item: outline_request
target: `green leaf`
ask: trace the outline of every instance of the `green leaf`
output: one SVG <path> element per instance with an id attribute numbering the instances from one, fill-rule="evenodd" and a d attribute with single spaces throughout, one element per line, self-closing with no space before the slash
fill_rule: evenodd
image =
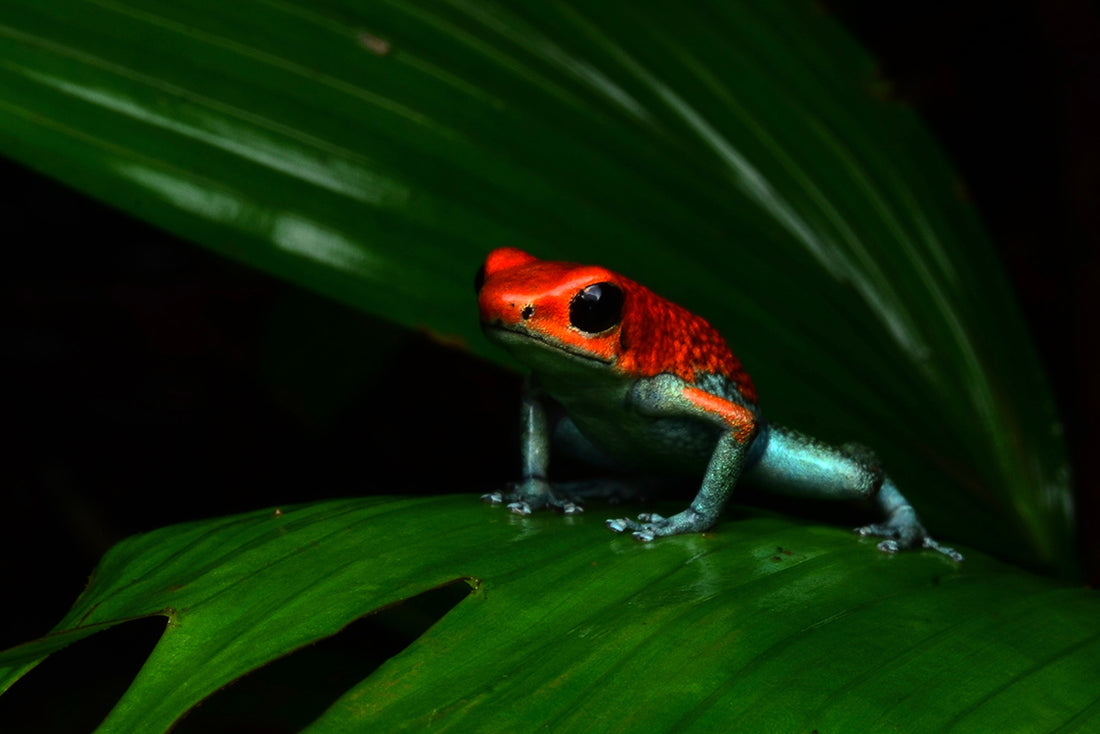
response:
<path id="1" fill-rule="evenodd" d="M 401 730 L 516 731 L 539 723 L 564 731 L 713 731 L 735 721 L 746 731 L 1051 731 L 1092 731 L 1100 722 L 1095 686 L 1100 667 L 1100 596 L 1091 591 L 1062 588 L 972 552 L 961 566 L 931 552 L 886 555 L 850 533 L 738 509 L 716 532 L 644 544 L 606 531 L 599 512 L 572 517 L 548 514 L 522 519 L 465 495 L 422 499 L 354 499 L 257 512 L 169 527 L 124 541 L 106 555 L 82 598 L 49 636 L 0 654 L 0 689 L 5 689 L 38 658 L 92 632 L 138 616 L 165 614 L 169 625 L 136 679 L 98 731 L 163 731 L 202 699 L 258 666 L 338 631 L 359 617 L 436 587 L 466 581 L 474 591 L 423 636 L 337 700 L 308 730 L 316 733 Z"/>
<path id="2" fill-rule="evenodd" d="M 1073 574 L 1072 499 L 1058 424 L 1042 374 L 992 250 L 949 165 L 909 111 L 885 98 L 872 60 L 811 3 L 491 2 L 484 0 L 234 0 L 11 0 L 0 5 L 0 152 L 206 246 L 367 310 L 495 357 L 479 335 L 468 278 L 489 248 L 508 244 L 546 256 L 600 262 L 634 277 L 714 321 L 752 371 L 769 416 L 832 440 L 860 439 L 874 446 L 936 534 L 1025 563 Z M 466 498 L 420 500 L 351 500 L 176 526 L 128 540 L 106 556 L 89 588 L 55 632 L 0 655 L 4 689 L 50 652 L 126 619 L 164 614 L 171 625 L 103 731 L 163 730 L 198 701 L 261 664 L 339 630 L 362 615 L 443 584 L 469 580 L 476 591 L 415 644 L 343 697 L 313 727 L 314 732 L 440 726 L 504 731 L 542 720 L 562 728 L 713 730 L 735 720 L 744 730 L 1087 731 L 1096 727 L 1096 594 L 1052 585 L 970 551 L 962 568 L 923 552 L 888 558 L 845 533 L 757 513 L 707 534 L 643 545 L 607 534 L 596 517 L 517 519 Z M 319 392 L 318 415 L 333 404 Z"/>
<path id="3" fill-rule="evenodd" d="M 883 98 L 872 60 L 811 3 L 501 3 L 482 0 L 330 0 L 306 3 L 280 0 L 13 0 L 0 5 L 0 151 L 195 241 L 402 324 L 426 329 L 497 359 L 478 333 L 469 277 L 489 248 L 508 244 L 548 257 L 600 262 L 635 278 L 707 317 L 724 332 L 755 377 L 768 416 L 835 441 L 859 440 L 872 444 L 937 534 L 1073 576 L 1072 498 L 1057 415 L 1003 275 L 973 209 L 957 197 L 958 181 L 937 148 L 908 110 Z"/>

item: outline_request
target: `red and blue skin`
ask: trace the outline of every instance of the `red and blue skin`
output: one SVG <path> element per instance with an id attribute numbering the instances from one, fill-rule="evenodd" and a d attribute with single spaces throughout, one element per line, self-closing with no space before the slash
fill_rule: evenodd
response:
<path id="1" fill-rule="evenodd" d="M 860 535 L 883 537 L 877 548 L 887 553 L 927 547 L 960 562 L 963 555 L 931 539 L 909 503 L 884 473 L 872 451 L 856 444 L 830 445 L 790 429 L 767 423 L 760 413 L 753 383 L 720 334 L 703 319 L 631 280 L 602 267 L 541 260 L 517 249 L 504 247 L 490 253 L 475 280 L 483 332 L 531 370 L 522 397 L 521 424 L 522 477 L 510 493 L 493 492 L 482 498 L 524 516 L 545 507 L 580 513 L 579 496 L 551 485 L 548 475 L 552 445 L 602 467 L 647 476 L 702 476 L 701 488 L 686 509 L 668 518 L 652 513 L 606 520 L 613 532 L 630 532 L 639 541 L 710 530 L 740 481 L 762 490 L 820 499 L 867 500 L 881 509 L 884 521 L 856 529 Z"/>

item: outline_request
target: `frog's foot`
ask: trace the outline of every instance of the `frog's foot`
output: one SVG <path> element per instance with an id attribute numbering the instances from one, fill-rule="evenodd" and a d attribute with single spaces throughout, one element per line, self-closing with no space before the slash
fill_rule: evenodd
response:
<path id="1" fill-rule="evenodd" d="M 576 501 L 570 498 L 557 496 L 551 491 L 549 483 L 544 481 L 528 481 L 514 484 L 514 491 L 506 493 L 496 491 L 482 495 L 482 501 L 492 504 L 502 504 L 507 502 L 508 511 L 521 515 L 530 515 L 533 511 L 545 508 L 555 508 L 566 514 L 578 514 L 583 512 L 583 507 Z"/>
<path id="2" fill-rule="evenodd" d="M 690 508 L 668 518 L 652 513 L 639 514 L 637 522 L 628 518 L 607 519 L 606 526 L 614 532 L 620 533 L 630 530 L 635 539 L 644 542 L 651 541 L 657 537 L 699 532 L 706 530 L 713 526 L 715 519 L 704 515 Z"/>
<path id="3" fill-rule="evenodd" d="M 893 515 L 889 521 L 882 523 L 877 523 L 854 529 L 860 536 L 874 536 L 884 538 L 877 546 L 880 551 L 888 553 L 896 553 L 903 550 L 926 548 L 934 550 L 950 558 L 957 563 L 965 560 L 962 554 L 952 548 L 942 545 L 930 537 L 918 521 L 911 508 L 906 507 Z"/>

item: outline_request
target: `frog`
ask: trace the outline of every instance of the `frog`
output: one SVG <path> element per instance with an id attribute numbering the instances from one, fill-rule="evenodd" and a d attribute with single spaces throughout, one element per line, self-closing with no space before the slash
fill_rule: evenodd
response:
<path id="1" fill-rule="evenodd" d="M 666 517 L 652 512 L 606 520 L 608 529 L 647 543 L 659 538 L 712 531 L 737 486 L 813 499 L 862 500 L 881 513 L 881 520 L 855 529 L 856 534 L 880 539 L 876 548 L 886 553 L 927 548 L 960 563 L 963 554 L 934 540 L 873 452 L 859 443 L 834 445 L 769 421 L 760 412 L 755 384 L 719 332 L 704 319 L 630 279 L 601 266 L 540 259 L 517 248 L 501 247 L 490 252 L 474 278 L 481 328 L 487 339 L 504 348 L 529 371 L 522 387 L 520 431 L 521 477 L 509 490 L 488 492 L 481 499 L 525 516 L 546 508 L 577 515 L 601 486 L 622 487 L 622 482 L 573 483 L 572 490 L 549 481 L 551 452 L 564 452 L 617 476 L 689 478 L 702 484 L 686 509 Z"/>

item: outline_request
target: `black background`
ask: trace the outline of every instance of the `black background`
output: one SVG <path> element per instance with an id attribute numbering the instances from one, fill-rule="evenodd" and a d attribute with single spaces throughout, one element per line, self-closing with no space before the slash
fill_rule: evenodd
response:
<path id="1" fill-rule="evenodd" d="M 189 519 L 356 492 L 365 477 L 383 481 L 396 492 L 472 476 L 488 485 L 505 481 L 514 468 L 515 378 L 414 335 L 406 334 L 204 251 L 85 199 L 14 164 L 0 162 L 7 245 L 0 283 L 3 372 L 0 399 L 8 429 L 0 480 L 3 490 L 0 571 L 4 589 L 0 649 L 47 631 L 72 603 L 101 553 L 126 535 Z M 1097 386 L 1100 216 L 1097 211 L 1100 99 L 1097 8 L 1083 0 L 1059 2 L 869 3 L 824 2 L 879 58 L 894 95 L 916 106 L 958 167 L 1014 282 L 1064 416 L 1075 467 L 1084 537 L 1097 536 L 1098 471 L 1093 458 L 1100 390 Z M 316 390 L 317 372 L 270 345 L 297 332 L 314 349 L 335 349 L 337 360 L 373 373 L 375 388 L 337 405 Z M 385 346 L 386 361 L 374 364 L 362 345 L 324 345 L 324 331 L 357 333 L 366 347 Z M 1092 584 L 1100 578 L 1099 544 L 1083 544 Z M 431 461 L 409 461 L 409 440 L 431 449 Z"/>

